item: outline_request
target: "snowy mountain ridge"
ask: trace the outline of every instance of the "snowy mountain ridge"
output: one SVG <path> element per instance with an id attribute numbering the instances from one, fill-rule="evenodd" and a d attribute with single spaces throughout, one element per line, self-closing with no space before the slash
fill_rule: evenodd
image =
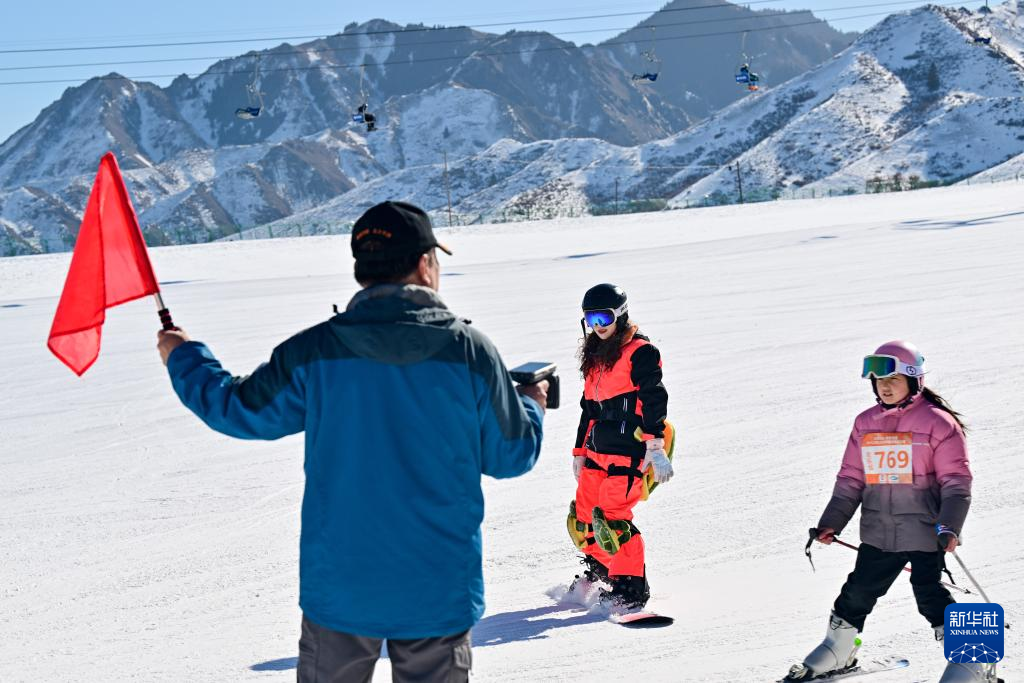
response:
<path id="1" fill-rule="evenodd" d="M 305 234 L 350 221 L 378 200 L 394 198 L 417 202 L 441 218 L 450 192 L 455 220 L 464 223 L 586 212 L 593 206 L 628 200 L 656 200 L 671 207 L 735 197 L 742 181 L 746 199 L 766 199 L 795 188 L 838 194 L 865 191 L 874 183 L 950 183 L 988 170 L 1013 175 L 1024 163 L 1012 161 L 1024 153 L 1024 27 L 1011 2 L 984 13 L 928 6 L 889 16 L 833 58 L 781 84 L 752 93 L 678 133 L 640 144 L 623 144 L 579 128 L 598 129 L 616 116 L 593 119 L 574 94 L 562 100 L 557 75 L 575 70 L 639 96 L 636 89 L 622 82 L 621 54 L 586 60 L 600 48 L 577 49 L 543 33 L 528 38 L 553 49 L 509 58 L 479 55 L 454 66 L 447 82 L 414 87 L 386 101 L 383 117 L 394 123 L 371 135 L 323 117 L 327 127 L 305 133 L 294 114 L 247 129 L 234 120 L 217 130 L 197 125 L 198 104 L 181 107 L 181 120 L 199 139 L 160 134 L 147 123 L 169 93 L 193 103 L 212 96 L 222 77 L 174 85 L 165 92 L 150 86 L 104 80 L 93 85 L 111 100 L 136 92 L 137 116 L 103 110 L 97 116 L 120 123 L 106 130 L 125 131 L 126 174 L 150 241 L 156 244 L 231 238 L 261 225 L 271 234 Z M 0 192 L 0 254 L 70 249 L 92 176 L 84 174 L 6 184 Z M 41 126 L 22 130 L 0 148 L 0 170 L 9 177 L 29 178 L 33 165 L 64 173 L 64 157 L 28 145 L 27 137 L 45 134 L 64 98 L 40 115 Z M 375 36 L 362 36 L 361 50 L 390 55 L 398 47 Z M 643 94 L 647 125 L 675 110 Z M 471 84 L 498 70 L 506 76 L 497 91 Z M 511 106 L 511 93 L 528 91 L 538 106 Z M 76 141 L 76 149 L 100 149 L 103 136 Z M 236 64 L 235 82 L 242 84 L 242 64 Z M 378 78 L 397 78 L 390 65 Z M 177 149 L 175 145 L 200 144 L 200 149 Z M 553 126 L 568 136 L 551 135 Z M 202 149 L 211 140 L 222 146 Z"/>
<path id="2" fill-rule="evenodd" d="M 1024 151 L 1024 69 L 995 38 L 990 46 L 973 42 L 981 32 L 1003 33 L 1009 50 L 1018 50 L 1023 30 L 1014 26 L 1016 13 L 1011 5 L 1002 5 L 990 14 L 973 15 L 965 11 L 932 6 L 891 16 L 866 33 L 841 55 L 764 95 L 765 102 L 754 112 L 746 101 L 733 105 L 703 124 L 725 135 L 745 122 L 758 126 L 775 113 L 786 121 L 762 139 L 728 158 L 729 163 L 739 164 L 748 185 L 778 191 L 793 186 L 815 188 L 823 192 L 863 191 L 869 179 L 900 174 L 944 183 L 978 173 Z M 735 178 L 729 169 L 722 169 L 685 188 L 674 201 L 699 199 L 711 192 L 735 192 Z M 688 139 L 693 131 L 687 131 L 675 139 Z"/>
<path id="3" fill-rule="evenodd" d="M 619 200 L 662 198 L 671 206 L 689 206 L 720 194 L 736 196 L 738 166 L 748 199 L 769 197 L 788 189 L 806 188 L 826 194 L 860 192 L 877 177 L 948 183 L 1001 165 L 1024 152 L 1024 71 L 1015 59 L 1024 41 L 1011 4 L 982 15 L 932 6 L 890 16 L 833 59 L 792 80 L 732 104 L 706 120 L 672 137 L 630 148 L 592 139 L 546 141 L 524 144 L 506 140 L 475 156 L 462 159 L 448 169 L 454 211 L 465 222 L 500 220 L 510 212 L 524 217 L 524 199 L 533 215 L 576 213 L 588 204 L 604 204 Z M 444 171 L 437 164 L 378 178 L 323 205 L 278 222 L 276 234 L 301 223 L 351 220 L 374 202 L 396 195 L 438 211 L 444 205 Z M 974 44 L 973 36 L 989 31 L 996 37 L 991 46 Z"/>
<path id="4" fill-rule="evenodd" d="M 118 155 L 153 243 L 206 240 L 293 215 L 373 179 L 418 166 L 480 154 L 504 138 L 526 143 L 559 138 L 595 138 L 626 146 L 663 138 L 707 115 L 715 107 L 687 87 L 635 87 L 630 78 L 636 65 L 622 63 L 620 52 L 631 40 L 628 34 L 605 45 L 579 47 L 546 33 L 512 31 L 501 36 L 464 28 L 431 28 L 377 20 L 347 26 L 342 33 L 299 45 L 287 44 L 215 63 L 199 78 L 179 77 L 165 88 L 112 74 L 69 89 L 33 122 L 0 144 L 0 255 L 70 249 L 98 158 L 109 149 Z M 837 52 L 853 38 L 822 23 L 772 30 L 773 40 L 790 41 L 765 68 L 792 74 Z M 766 20 L 785 25 L 788 13 L 765 15 L 723 1 L 692 9 L 685 0 L 675 0 L 650 18 L 667 31 L 683 17 L 709 17 L 725 30 Z M 727 93 L 717 92 L 716 101 L 738 96 L 730 75 L 741 30 L 705 57 L 719 64 Z M 244 122 L 234 116 L 235 108 L 247 104 L 247 86 L 255 79 L 267 105 L 259 119 Z M 365 100 L 378 116 L 379 131 L 368 136 L 351 122 L 352 111 Z M 668 52 L 676 39 L 666 33 L 661 48 Z M 804 14 L 788 22 L 807 24 Z"/>

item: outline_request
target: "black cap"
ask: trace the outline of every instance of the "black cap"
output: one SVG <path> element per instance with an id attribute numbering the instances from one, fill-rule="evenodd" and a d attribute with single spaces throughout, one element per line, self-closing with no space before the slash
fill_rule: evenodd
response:
<path id="1" fill-rule="evenodd" d="M 351 246 L 353 255 L 357 260 L 383 261 L 425 252 L 435 247 L 450 255 L 451 251 L 436 240 L 429 216 L 420 208 L 405 202 L 386 201 L 369 208 L 355 223 L 352 230 Z"/>

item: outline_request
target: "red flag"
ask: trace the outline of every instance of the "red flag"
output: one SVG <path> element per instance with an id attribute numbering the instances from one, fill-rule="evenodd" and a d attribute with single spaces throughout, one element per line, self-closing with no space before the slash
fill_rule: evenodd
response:
<path id="1" fill-rule="evenodd" d="M 102 326 L 106 309 L 159 291 L 136 215 L 114 154 L 109 151 L 101 160 L 77 239 L 68 274 L 49 335 L 48 348 L 79 377 L 95 362 L 99 353 Z"/>

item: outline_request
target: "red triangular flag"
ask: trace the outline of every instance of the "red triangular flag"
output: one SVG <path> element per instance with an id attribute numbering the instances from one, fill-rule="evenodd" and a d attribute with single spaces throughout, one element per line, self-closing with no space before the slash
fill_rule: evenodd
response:
<path id="1" fill-rule="evenodd" d="M 99 355 L 101 331 L 106 309 L 159 291 L 139 225 L 114 154 L 109 151 L 101 160 L 79 232 L 64 287 L 49 335 L 48 348 L 73 371 L 80 376 L 93 364 Z"/>

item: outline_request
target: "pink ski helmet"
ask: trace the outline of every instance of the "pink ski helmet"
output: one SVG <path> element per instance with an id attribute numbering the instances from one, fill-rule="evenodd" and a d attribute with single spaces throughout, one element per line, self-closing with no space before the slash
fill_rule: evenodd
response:
<path id="1" fill-rule="evenodd" d="M 862 373 L 862 377 L 872 379 L 873 383 L 875 379 L 900 374 L 908 378 L 911 395 L 915 395 L 923 389 L 925 372 L 924 358 L 916 346 L 908 342 L 900 340 L 894 340 L 883 344 L 872 354 L 864 358 Z"/>

